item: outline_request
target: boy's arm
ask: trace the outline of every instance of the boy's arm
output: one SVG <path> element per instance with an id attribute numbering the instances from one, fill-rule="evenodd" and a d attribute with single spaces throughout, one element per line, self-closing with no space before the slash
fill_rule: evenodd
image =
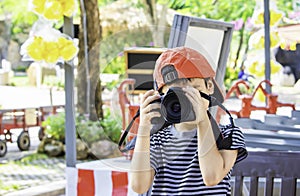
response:
<path id="1" fill-rule="evenodd" d="M 201 97 L 199 93 L 199 89 L 191 88 L 185 87 L 186 93 L 193 105 L 193 109 L 196 115 L 195 124 L 197 124 L 198 136 L 198 152 L 199 162 L 201 173 L 203 177 L 204 183 L 207 185 L 215 185 L 219 183 L 228 173 L 233 166 L 235 162 L 237 156 L 238 150 L 218 150 L 212 128 L 211 123 L 207 111 L 209 105 L 209 101 Z M 207 94 L 211 94 L 211 89 L 206 91 L 202 91 Z"/>
<path id="2" fill-rule="evenodd" d="M 154 171 L 152 167 L 151 169 L 150 162 L 150 131 L 149 129 L 147 134 L 145 130 L 139 129 L 138 133 L 135 147 L 134 152 L 131 163 L 131 180 L 130 184 L 133 190 L 136 192 L 141 194 L 145 192 L 151 187 L 154 176 Z"/>
<path id="3" fill-rule="evenodd" d="M 198 153 L 200 169 L 203 177 L 204 183 L 209 186 L 215 185 L 219 183 L 228 173 L 231 169 L 235 163 L 238 152 L 238 150 L 218 150 L 215 139 L 210 122 L 208 115 L 198 125 Z"/>
<path id="4" fill-rule="evenodd" d="M 153 168 L 151 168 L 150 163 L 150 131 L 152 126 L 151 123 L 151 119 L 154 117 L 159 117 L 160 113 L 154 110 L 160 108 L 160 105 L 156 103 L 149 104 L 160 97 L 153 92 L 155 91 L 151 90 L 146 92 L 141 101 L 142 103 L 140 106 L 140 121 L 138 130 L 136 143 L 133 156 L 131 162 L 131 176 L 130 185 L 135 192 L 139 193 L 143 193 L 147 191 L 151 187 L 154 177 L 155 172 Z"/>

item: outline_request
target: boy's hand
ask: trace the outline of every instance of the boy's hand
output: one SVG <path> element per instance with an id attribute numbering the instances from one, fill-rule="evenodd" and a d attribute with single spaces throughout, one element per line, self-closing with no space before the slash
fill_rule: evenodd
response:
<path id="1" fill-rule="evenodd" d="M 151 103 L 152 102 L 155 100 L 160 99 L 160 95 L 154 92 L 156 91 L 152 90 L 149 90 L 143 95 L 140 106 L 140 118 L 139 131 L 141 130 L 145 130 L 145 129 L 149 130 L 149 134 L 152 126 L 151 123 L 151 119 L 155 117 L 160 117 L 161 115 L 158 109 L 160 109 L 160 103 L 157 102 Z"/>
<path id="2" fill-rule="evenodd" d="M 193 110 L 195 114 L 196 118 L 193 122 L 196 124 L 197 124 L 205 119 L 206 116 L 207 118 L 207 111 L 209 103 L 206 99 L 202 98 L 198 90 L 197 89 L 190 86 L 183 88 L 184 92 L 185 90 L 186 95 L 191 102 L 193 106 Z"/>

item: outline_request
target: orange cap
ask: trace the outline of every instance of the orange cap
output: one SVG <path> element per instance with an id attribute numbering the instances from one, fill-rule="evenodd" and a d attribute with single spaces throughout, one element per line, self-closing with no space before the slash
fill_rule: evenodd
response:
<path id="1" fill-rule="evenodd" d="M 213 96 L 219 100 L 217 101 L 224 102 L 224 97 L 214 78 L 216 74 L 215 72 L 205 57 L 197 51 L 193 49 L 186 47 L 178 47 L 170 49 L 163 52 L 159 57 L 156 62 L 153 75 L 154 80 L 156 88 L 156 90 L 160 90 L 165 84 L 167 84 L 175 79 L 188 78 L 212 78 L 215 86 L 215 90 L 212 96 Z M 173 68 L 169 73 L 168 68 L 171 64 Z M 174 69 L 176 70 L 174 73 Z M 164 70 L 167 69 L 167 71 Z"/>

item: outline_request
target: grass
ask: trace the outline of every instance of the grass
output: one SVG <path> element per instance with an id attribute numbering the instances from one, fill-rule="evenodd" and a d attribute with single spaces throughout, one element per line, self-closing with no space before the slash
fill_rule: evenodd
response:
<path id="1" fill-rule="evenodd" d="M 15 190 L 20 190 L 21 188 L 21 186 L 16 184 L 9 185 L 5 185 L 3 181 L 1 179 L 0 181 L 0 190 L 10 191 Z"/>
<path id="2" fill-rule="evenodd" d="M 31 162 L 38 160 L 44 159 L 48 159 L 49 157 L 45 154 L 39 153 L 35 153 L 24 157 L 15 163 L 17 163 L 27 165 L 27 164 L 31 164 Z"/>
<path id="3" fill-rule="evenodd" d="M 9 79 L 11 80 L 9 81 L 11 86 L 29 86 L 29 80 L 27 76 L 15 76 Z"/>

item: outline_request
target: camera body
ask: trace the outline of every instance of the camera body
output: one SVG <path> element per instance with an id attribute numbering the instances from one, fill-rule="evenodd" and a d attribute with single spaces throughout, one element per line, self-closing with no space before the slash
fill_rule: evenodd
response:
<path id="1" fill-rule="evenodd" d="M 152 102 L 153 103 L 158 102 L 161 106 L 159 110 L 161 114 L 161 118 L 153 118 L 150 122 L 154 125 L 154 129 L 158 130 L 158 129 L 162 128 L 167 124 L 174 124 L 184 122 L 192 121 L 196 119 L 195 113 L 194 113 L 192 104 L 188 98 L 185 94 L 185 92 L 179 87 L 171 87 L 167 92 L 158 99 Z"/>

